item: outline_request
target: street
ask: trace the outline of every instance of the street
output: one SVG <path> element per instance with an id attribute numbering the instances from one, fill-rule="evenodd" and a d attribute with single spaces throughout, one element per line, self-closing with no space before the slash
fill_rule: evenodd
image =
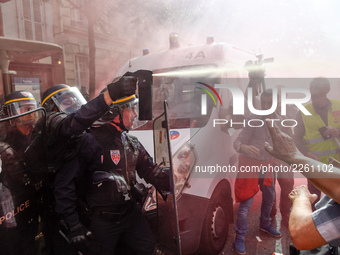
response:
<path id="1" fill-rule="evenodd" d="M 282 238 L 275 238 L 259 230 L 260 218 L 260 212 L 262 195 L 260 190 L 255 197 L 253 204 L 250 210 L 248 221 L 248 230 L 245 243 L 247 255 L 271 255 L 275 252 L 276 254 L 280 254 L 289 255 L 289 246 L 291 242 L 288 229 L 286 228 L 281 228 L 281 216 L 278 210 L 275 220 L 272 221 L 274 226 L 278 228 L 282 235 Z M 229 237 L 222 252 L 218 255 L 234 255 L 238 254 L 235 249 L 234 244 L 235 234 L 235 230 L 234 225 L 236 220 L 237 210 L 240 203 L 234 203 L 234 224 L 230 226 L 229 233 Z M 294 179 L 294 187 L 302 185 L 306 185 L 306 179 L 302 177 Z M 277 202 L 277 206 L 279 203 L 280 186 L 277 185 L 276 188 Z"/>

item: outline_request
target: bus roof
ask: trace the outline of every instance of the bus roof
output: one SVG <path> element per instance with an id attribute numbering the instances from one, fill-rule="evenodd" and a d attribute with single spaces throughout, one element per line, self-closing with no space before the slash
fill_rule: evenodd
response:
<path id="1" fill-rule="evenodd" d="M 117 71 L 116 77 L 122 76 L 127 71 L 133 72 L 140 69 L 155 70 L 178 67 L 185 66 L 208 65 L 215 65 L 219 67 L 228 64 L 232 64 L 240 66 L 244 66 L 246 61 L 254 57 L 254 53 L 234 46 L 226 43 L 210 43 L 212 44 L 207 44 L 170 49 L 137 57 L 126 62 L 118 72 Z"/>

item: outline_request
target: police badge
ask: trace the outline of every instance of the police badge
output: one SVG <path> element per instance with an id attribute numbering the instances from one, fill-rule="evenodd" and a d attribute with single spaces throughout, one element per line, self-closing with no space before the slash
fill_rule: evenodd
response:
<path id="1" fill-rule="evenodd" d="M 119 165 L 118 164 L 120 160 L 120 151 L 118 150 L 110 150 L 110 152 L 111 158 L 115 165 Z"/>

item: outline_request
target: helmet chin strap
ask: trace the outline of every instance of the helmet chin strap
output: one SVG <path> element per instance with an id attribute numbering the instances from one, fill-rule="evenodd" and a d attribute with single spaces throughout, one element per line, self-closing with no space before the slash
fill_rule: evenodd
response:
<path id="1" fill-rule="evenodd" d="M 129 132 L 128 131 L 128 130 L 125 126 L 123 122 L 123 118 L 121 109 L 119 107 L 119 122 L 115 122 L 116 118 L 113 119 L 112 122 L 123 131 Z"/>

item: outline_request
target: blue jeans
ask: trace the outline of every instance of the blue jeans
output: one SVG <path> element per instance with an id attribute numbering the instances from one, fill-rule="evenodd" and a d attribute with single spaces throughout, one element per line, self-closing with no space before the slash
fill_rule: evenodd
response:
<path id="1" fill-rule="evenodd" d="M 270 221 L 271 221 L 270 212 L 271 212 L 275 197 L 274 180 L 270 186 L 263 185 L 263 178 L 259 178 L 259 185 L 262 192 L 261 217 L 260 215 L 260 227 L 266 227 L 271 224 Z M 253 202 L 254 196 L 247 200 L 240 202 L 237 215 L 236 226 L 235 225 L 236 233 L 236 239 L 244 240 L 246 233 L 248 229 L 248 214 Z"/>

